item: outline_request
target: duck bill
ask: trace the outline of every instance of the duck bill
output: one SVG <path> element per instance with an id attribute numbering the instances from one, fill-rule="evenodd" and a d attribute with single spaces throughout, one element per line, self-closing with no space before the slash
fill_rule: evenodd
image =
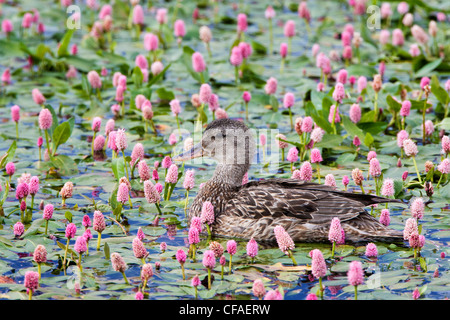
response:
<path id="1" fill-rule="evenodd" d="M 203 150 L 201 143 L 197 143 L 199 144 L 194 145 L 191 149 L 175 156 L 174 156 L 172 160 L 175 161 L 185 161 L 196 158 L 201 157 L 204 155 Z"/>

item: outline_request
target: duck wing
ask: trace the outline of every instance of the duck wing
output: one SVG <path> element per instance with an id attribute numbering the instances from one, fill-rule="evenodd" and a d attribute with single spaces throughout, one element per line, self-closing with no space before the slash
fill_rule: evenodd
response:
<path id="1" fill-rule="evenodd" d="M 324 185 L 302 181 L 294 179 L 267 179 L 269 180 L 253 181 L 248 183 L 239 188 L 233 197 L 227 201 L 225 208 L 225 212 L 233 216 L 239 216 L 246 219 L 279 218 L 289 218 L 297 220 L 300 223 L 327 224 L 331 221 L 333 217 L 339 217 L 340 221 L 345 221 L 355 218 L 362 213 L 365 212 L 364 207 L 371 204 L 392 201 L 394 200 L 370 195 L 359 194 L 337 191 L 332 187 Z"/>

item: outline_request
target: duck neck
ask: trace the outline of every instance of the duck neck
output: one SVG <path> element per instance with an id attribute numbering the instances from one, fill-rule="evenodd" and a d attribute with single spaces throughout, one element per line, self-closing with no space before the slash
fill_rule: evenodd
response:
<path id="1" fill-rule="evenodd" d="M 225 184 L 231 186 L 242 186 L 242 180 L 245 174 L 249 169 L 249 164 L 235 164 L 231 165 L 223 164 L 218 164 L 216 168 L 213 177 L 210 179 L 216 183 Z"/>

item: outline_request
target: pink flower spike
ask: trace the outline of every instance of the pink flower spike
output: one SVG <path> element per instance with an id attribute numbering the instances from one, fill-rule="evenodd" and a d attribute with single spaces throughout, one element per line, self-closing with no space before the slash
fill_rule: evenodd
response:
<path id="1" fill-rule="evenodd" d="M 285 108 L 290 108 L 294 105 L 295 101 L 295 97 L 293 93 L 292 93 L 289 92 L 284 95 L 283 104 Z"/>
<path id="2" fill-rule="evenodd" d="M 76 225 L 74 223 L 70 223 L 66 226 L 65 235 L 67 239 L 71 239 L 75 236 L 77 229 Z"/>
<path id="3" fill-rule="evenodd" d="M 39 114 L 39 125 L 41 130 L 47 130 L 51 128 L 53 123 L 53 118 L 51 113 L 48 109 L 44 108 L 46 109 L 42 109 Z"/>
<path id="4" fill-rule="evenodd" d="M 209 225 L 213 224 L 215 219 L 214 210 L 214 208 L 210 201 L 205 201 L 202 206 L 201 215 L 201 219 L 202 223 L 205 223 Z"/>
<path id="5" fill-rule="evenodd" d="M 278 225 L 274 229 L 275 236 L 279 247 L 281 251 L 287 255 L 289 254 L 289 251 L 294 249 L 295 245 L 291 237 L 290 236 L 283 227 Z"/>
<path id="6" fill-rule="evenodd" d="M 312 167 L 310 163 L 311 162 L 306 161 L 301 165 L 300 170 L 300 179 L 304 181 L 311 181 L 312 179 Z"/>
<path id="7" fill-rule="evenodd" d="M 315 148 L 311 150 L 311 163 L 319 163 L 323 161 L 320 150 L 316 148 Z"/>
<path id="8" fill-rule="evenodd" d="M 412 202 L 411 207 L 411 214 L 413 218 L 420 219 L 422 218 L 424 214 L 425 206 L 424 202 L 422 198 L 417 198 Z"/>
<path id="9" fill-rule="evenodd" d="M 237 17 L 237 30 L 239 33 L 244 32 L 246 31 L 248 27 L 247 16 L 247 15 L 243 13 L 239 13 Z"/>
<path id="10" fill-rule="evenodd" d="M 314 249 L 308 254 L 310 255 L 312 259 L 311 268 L 312 275 L 317 279 L 321 278 L 325 276 L 327 272 L 327 268 L 325 260 L 322 253 L 319 249 Z"/>
<path id="11" fill-rule="evenodd" d="M 179 19 L 175 21 L 174 26 L 174 35 L 181 38 L 185 36 L 186 34 L 186 29 L 184 21 L 180 19 Z"/>
<path id="12" fill-rule="evenodd" d="M 382 225 L 388 226 L 390 223 L 390 214 L 388 209 L 382 209 L 381 212 L 379 220 Z"/>
<path id="13" fill-rule="evenodd" d="M 284 27 L 284 36 L 290 38 L 294 37 L 296 32 L 295 22 L 292 20 L 287 20 Z"/>
<path id="14" fill-rule="evenodd" d="M 263 283 L 261 279 L 255 279 L 253 282 L 252 291 L 255 296 L 260 299 L 266 294 L 266 290 Z"/>
<path id="15" fill-rule="evenodd" d="M 199 52 L 194 52 L 192 55 L 192 66 L 195 72 L 199 72 L 200 73 L 206 70 L 206 64 L 201 53 Z"/>
<path id="16" fill-rule="evenodd" d="M 246 247 L 247 253 L 248 256 L 253 259 L 258 253 L 258 245 L 256 241 L 252 238 L 251 238 L 249 242 L 248 242 Z"/>
<path id="17" fill-rule="evenodd" d="M 394 182 L 392 179 L 386 178 L 388 179 L 384 179 L 382 188 L 381 193 L 382 195 L 386 197 L 390 197 L 394 196 L 394 191 L 395 193 L 394 186 Z"/>
<path id="18" fill-rule="evenodd" d="M 359 105 L 359 104 L 354 103 L 350 108 L 349 114 L 350 118 L 350 120 L 354 123 L 358 123 L 361 119 L 361 109 Z"/>
<path id="19" fill-rule="evenodd" d="M 373 243 L 369 243 L 366 245 L 366 249 L 365 254 L 367 257 L 377 257 L 378 255 L 378 251 L 376 245 Z"/>
<path id="20" fill-rule="evenodd" d="M 293 147 L 289 149 L 287 157 L 287 160 L 292 163 L 296 162 L 298 159 L 298 149 L 295 147 Z"/>
<path id="21" fill-rule="evenodd" d="M 165 178 L 165 182 L 168 183 L 174 184 L 177 183 L 178 179 L 178 168 L 175 164 L 171 164 L 167 172 L 167 174 Z"/>
<path id="22" fill-rule="evenodd" d="M 331 222 L 331 225 L 330 225 L 328 237 L 329 241 L 333 243 L 334 242 L 336 243 L 340 241 L 342 235 L 341 230 L 342 229 L 339 218 L 335 217 L 334 217 Z"/>
<path id="23" fill-rule="evenodd" d="M 348 281 L 350 285 L 357 286 L 362 284 L 364 280 L 364 275 L 361 262 L 359 261 L 352 261 L 350 264 L 348 273 L 347 274 Z"/>

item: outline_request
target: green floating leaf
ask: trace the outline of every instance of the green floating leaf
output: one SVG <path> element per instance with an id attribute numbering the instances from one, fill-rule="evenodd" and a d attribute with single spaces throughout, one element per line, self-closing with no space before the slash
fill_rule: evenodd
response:
<path id="1" fill-rule="evenodd" d="M 109 260 L 110 260 L 110 248 L 108 243 L 106 241 L 104 244 L 104 254 L 106 259 Z"/>
<path id="2" fill-rule="evenodd" d="M 72 218 L 73 216 L 71 212 L 70 211 L 66 211 L 64 217 L 65 215 L 65 217 L 70 223 L 72 222 Z"/>
<path id="3" fill-rule="evenodd" d="M 118 181 L 121 177 L 125 176 L 125 170 L 124 161 L 123 157 L 119 157 L 121 158 L 117 158 L 113 159 L 111 164 L 114 175 L 117 180 Z"/>
<path id="4" fill-rule="evenodd" d="M 17 148 L 17 144 L 15 140 L 14 140 L 11 145 L 7 151 L 1 158 L 0 164 L 0 168 L 2 168 L 9 162 L 11 162 L 15 154 Z"/>
<path id="5" fill-rule="evenodd" d="M 137 65 L 133 70 L 132 78 L 136 87 L 138 88 L 142 85 L 144 77 L 142 72 L 140 68 Z"/>
<path id="6" fill-rule="evenodd" d="M 390 110 L 395 112 L 399 112 L 401 108 L 401 103 L 400 103 L 394 99 L 391 95 L 388 95 L 386 99 L 386 101 L 388 105 Z"/>
<path id="7" fill-rule="evenodd" d="M 371 148 L 369 147 L 374 143 L 374 139 L 372 135 L 368 132 L 367 132 L 365 137 L 364 139 L 364 143 L 367 147 Z"/>
<path id="8" fill-rule="evenodd" d="M 161 100 L 171 100 L 175 99 L 175 94 L 171 91 L 168 90 L 163 87 L 156 89 L 156 93 Z"/>
<path id="9" fill-rule="evenodd" d="M 53 157 L 51 161 L 54 166 L 58 171 L 61 175 L 67 176 L 74 175 L 78 173 L 78 166 L 74 160 L 70 157 L 65 155 L 58 155 L 54 157 Z"/>
<path id="10" fill-rule="evenodd" d="M 70 41 L 75 30 L 76 29 L 69 29 L 65 34 L 60 43 L 60 45 L 57 52 L 57 56 L 60 57 L 68 55 L 68 47 L 70 43 Z"/>
<path id="11" fill-rule="evenodd" d="M 415 79 L 424 77 L 425 76 L 429 76 L 431 72 L 439 66 L 442 62 L 442 58 L 440 58 L 438 59 L 428 63 L 418 70 L 414 75 L 414 77 Z"/>
<path id="12" fill-rule="evenodd" d="M 56 153 L 57 149 L 60 145 L 64 143 L 70 138 L 72 131 L 71 125 L 70 125 L 68 121 L 67 121 L 58 125 L 55 129 L 52 135 L 52 149 L 53 153 Z"/>

